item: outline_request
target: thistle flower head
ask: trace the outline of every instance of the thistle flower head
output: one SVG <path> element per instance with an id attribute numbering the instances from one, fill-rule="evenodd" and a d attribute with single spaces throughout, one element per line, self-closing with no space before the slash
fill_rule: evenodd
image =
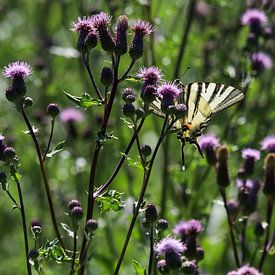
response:
<path id="1" fill-rule="evenodd" d="M 159 81 L 162 77 L 163 76 L 161 70 L 154 66 L 153 66 L 146 68 L 147 67 L 140 68 L 137 74 L 137 77 L 143 79 L 145 82 L 154 83 L 154 84 Z"/>
<path id="2" fill-rule="evenodd" d="M 209 133 L 211 134 L 203 135 L 201 136 L 199 140 L 199 144 L 201 149 L 204 150 L 211 149 L 215 150 L 216 148 L 219 144 L 217 137 L 213 134 Z"/>
<path id="3" fill-rule="evenodd" d="M 249 9 L 242 15 L 241 20 L 241 24 L 244 25 L 248 25 L 250 26 L 254 24 L 259 24 L 259 25 L 267 23 L 267 17 L 265 13 L 264 12 L 257 9 Z"/>
<path id="4" fill-rule="evenodd" d="M 261 149 L 269 152 L 275 152 L 275 135 L 271 135 L 267 136 L 262 140 L 261 145 Z"/>
<path id="5" fill-rule="evenodd" d="M 107 26 L 110 22 L 112 17 L 107 14 L 103 12 L 99 12 L 101 13 L 95 15 L 91 18 L 92 22 L 92 24 L 96 29 L 103 28 L 107 28 Z"/>
<path id="6" fill-rule="evenodd" d="M 267 54 L 263 52 L 258 52 L 253 54 L 251 59 L 252 63 L 252 65 L 253 69 L 257 71 L 261 71 L 266 69 L 270 69 L 272 66 L 272 61 L 271 57 Z"/>
<path id="7" fill-rule="evenodd" d="M 245 159 L 253 159 L 255 161 L 260 159 L 260 151 L 255 149 L 247 148 L 246 148 L 242 150 L 242 158 Z"/>
<path id="8" fill-rule="evenodd" d="M 260 186 L 259 183 L 259 181 L 250 179 L 243 180 L 241 179 L 237 179 L 236 182 L 236 184 L 239 189 L 246 188 L 249 190 L 258 190 Z"/>
<path id="9" fill-rule="evenodd" d="M 233 271 L 227 273 L 227 275 L 262 275 L 262 273 L 261 273 L 256 269 L 253 267 L 248 266 L 250 265 L 246 265 L 241 267 L 237 270 Z"/>
<path id="10" fill-rule="evenodd" d="M 88 32 L 92 30 L 93 29 L 91 17 L 87 17 L 85 16 L 83 17 L 78 17 L 78 19 L 76 21 L 72 22 L 72 25 L 70 30 L 74 32 Z"/>
<path id="11" fill-rule="evenodd" d="M 179 254 L 183 252 L 184 250 L 184 246 L 180 241 L 170 237 L 168 237 L 163 239 L 155 245 L 154 249 L 156 253 L 160 256 L 160 255 L 164 255 L 167 253 L 172 253 Z"/>
<path id="12" fill-rule="evenodd" d="M 166 82 L 166 83 L 163 84 L 159 86 L 157 92 L 160 97 L 164 98 L 168 98 L 175 99 L 180 93 L 181 92 L 179 88 L 175 84 Z"/>
<path id="13" fill-rule="evenodd" d="M 7 78 L 16 78 L 14 77 L 23 78 L 27 77 L 32 73 L 32 69 L 30 65 L 25 62 L 20 61 L 16 61 L 16 62 L 11 63 L 4 67 L 3 71 L 2 72 L 3 76 Z"/>
<path id="14" fill-rule="evenodd" d="M 68 123 L 81 122 L 83 120 L 83 116 L 82 112 L 77 109 L 73 108 L 65 108 L 60 114 L 60 120 L 64 123 Z"/>
<path id="15" fill-rule="evenodd" d="M 200 222 L 196 220 L 192 219 L 193 220 L 182 221 L 178 223 L 175 227 L 173 231 L 174 233 L 182 237 L 184 237 L 187 235 L 193 234 L 197 234 L 201 232 L 202 230 L 202 226 Z"/>
<path id="16" fill-rule="evenodd" d="M 145 35 L 149 35 L 155 30 L 153 26 L 150 23 L 139 19 L 139 20 L 134 21 L 132 27 L 133 31 L 138 33 L 143 36 Z"/>

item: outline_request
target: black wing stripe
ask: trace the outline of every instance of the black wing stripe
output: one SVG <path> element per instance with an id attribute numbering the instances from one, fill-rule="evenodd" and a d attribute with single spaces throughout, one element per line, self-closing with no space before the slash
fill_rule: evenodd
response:
<path id="1" fill-rule="evenodd" d="M 212 94 L 209 99 L 208 103 L 210 104 L 216 97 L 222 85 L 220 84 L 215 84 L 215 87 L 212 93 Z"/>
<path id="2" fill-rule="evenodd" d="M 192 116 L 192 121 L 194 118 L 194 116 L 198 113 L 199 107 L 201 96 L 201 95 L 203 88 L 203 83 L 200 82 L 196 84 L 198 85 L 197 88 L 197 92 L 196 97 L 195 104 Z"/>

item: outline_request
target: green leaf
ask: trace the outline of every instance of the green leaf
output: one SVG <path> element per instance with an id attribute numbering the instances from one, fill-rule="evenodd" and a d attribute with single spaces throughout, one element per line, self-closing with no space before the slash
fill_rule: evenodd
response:
<path id="1" fill-rule="evenodd" d="M 75 96 L 72 95 L 64 91 L 63 92 L 67 97 L 67 98 L 73 102 L 78 105 L 81 99 L 81 97 Z"/>
<path id="2" fill-rule="evenodd" d="M 134 160 L 126 155 L 127 154 L 122 153 L 120 153 L 126 157 L 127 164 L 131 167 L 135 167 L 142 170 L 144 169 L 141 163 L 137 161 Z"/>
<path id="3" fill-rule="evenodd" d="M 132 263 L 135 270 L 138 275 L 146 275 L 146 270 L 142 267 L 140 263 L 134 260 L 132 260 Z"/>
<path id="4" fill-rule="evenodd" d="M 67 97 L 70 100 L 78 106 L 84 108 L 88 108 L 95 105 L 97 106 L 101 106 L 102 104 L 102 102 L 100 100 L 93 98 L 87 93 L 83 93 L 83 95 L 81 97 L 72 95 L 64 91 L 63 92 Z"/>
<path id="5" fill-rule="evenodd" d="M 141 80 L 139 78 L 131 77 L 130 76 L 125 79 L 126 80 L 133 83 L 141 82 Z"/>
<path id="6" fill-rule="evenodd" d="M 64 140 L 60 142 L 56 145 L 56 146 L 54 150 L 53 150 L 49 153 L 46 155 L 49 159 L 50 158 L 52 157 L 63 150 L 63 145 L 64 147 L 65 140 Z"/>
<path id="7" fill-rule="evenodd" d="M 99 206 L 102 212 L 105 213 L 111 210 L 117 212 L 125 207 L 123 206 L 121 199 L 121 195 L 124 193 L 121 193 L 115 190 L 109 190 L 109 191 L 98 197 L 95 199 L 99 202 Z"/>
<path id="8" fill-rule="evenodd" d="M 47 241 L 39 250 L 39 254 L 46 259 L 49 259 L 54 261 L 57 263 L 68 262 L 72 259 L 71 258 L 67 256 L 64 250 L 60 245 L 57 239 L 56 239 L 52 241 L 47 240 Z"/>
<path id="9" fill-rule="evenodd" d="M 97 106 L 101 106 L 102 104 L 103 103 L 99 100 L 92 98 L 88 93 L 84 93 L 81 98 L 78 106 L 85 108 L 88 108 L 95 105 Z"/>

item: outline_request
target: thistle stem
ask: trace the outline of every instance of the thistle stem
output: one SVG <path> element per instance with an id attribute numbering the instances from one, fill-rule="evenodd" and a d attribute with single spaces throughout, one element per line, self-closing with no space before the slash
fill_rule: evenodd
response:
<path id="1" fill-rule="evenodd" d="M 122 250 L 118 261 L 116 267 L 114 274 L 115 275 L 117 275 L 119 271 L 126 252 L 131 235 L 136 221 L 139 214 L 140 207 L 141 207 L 148 184 L 152 169 L 153 165 L 156 155 L 165 135 L 165 131 L 168 118 L 166 116 L 161 132 L 160 137 L 155 148 L 153 152 L 152 157 L 147 168 L 147 169 L 144 170 L 143 182 L 142 187 L 137 204 L 135 208 L 135 211 L 130 224 Z"/>
<path id="2" fill-rule="evenodd" d="M 71 268 L 70 275 L 72 275 L 74 272 L 74 267 L 76 254 L 77 244 L 77 232 L 78 231 L 74 230 L 73 243 L 73 252 L 72 259 Z"/>
<path id="3" fill-rule="evenodd" d="M 134 61 L 133 58 L 128 68 L 124 74 L 123 75 L 118 81 L 119 82 L 123 81 L 127 76 L 130 71 L 135 63 L 135 59 Z"/>
<path id="4" fill-rule="evenodd" d="M 269 239 L 271 223 L 273 208 L 273 202 L 272 198 L 268 198 L 267 208 L 266 213 L 266 221 L 268 225 L 267 229 L 266 230 L 265 240 L 264 244 L 263 251 L 259 264 L 259 268 L 258 268 L 261 273 L 263 266 L 269 247 Z"/>
<path id="5" fill-rule="evenodd" d="M 130 141 L 125 150 L 123 155 L 120 159 L 112 174 L 108 180 L 95 192 L 94 197 L 95 198 L 96 198 L 102 194 L 103 194 L 113 181 L 118 173 L 124 162 L 131 148 L 135 141 L 137 135 L 141 129 L 144 123 L 145 119 L 146 118 L 142 118 L 140 123 L 138 127 L 136 133 L 135 131 Z"/>
<path id="6" fill-rule="evenodd" d="M 154 261 L 154 226 L 151 226 L 150 231 L 150 254 L 148 268 L 148 275 L 151 275 L 152 274 L 152 270 Z"/>
<path id="7" fill-rule="evenodd" d="M 44 163 L 48 152 L 50 148 L 51 140 L 52 142 L 53 133 L 55 122 L 55 118 L 53 118 L 51 122 L 51 129 L 49 138 L 47 146 L 45 152 L 43 156 L 43 161 Z"/>
<path id="8" fill-rule="evenodd" d="M 39 145 L 31 124 L 25 111 L 23 107 L 22 106 L 21 112 L 28 129 L 31 136 L 33 140 L 36 150 L 37 155 L 38 157 L 40 168 L 42 175 L 47 197 L 50 210 L 51 217 L 55 233 L 59 241 L 60 245 L 64 248 L 65 248 L 65 246 L 59 231 L 53 203 L 51 193 L 47 176 L 43 159 Z"/>
<path id="9" fill-rule="evenodd" d="M 234 257 L 236 266 L 239 268 L 240 266 L 240 262 L 239 260 L 237 248 L 234 234 L 232 220 L 231 222 L 230 214 L 228 209 L 227 202 L 226 193 L 224 188 L 220 187 L 220 193 L 222 197 L 224 205 L 226 211 L 228 224 L 229 226 L 229 230 L 231 241 L 232 244 Z"/>
<path id="10" fill-rule="evenodd" d="M 29 248 L 28 243 L 28 238 L 26 220 L 25 211 L 23 198 L 22 191 L 20 185 L 20 183 L 18 179 L 14 173 L 12 173 L 12 175 L 16 183 L 19 197 L 20 206 L 20 210 L 22 222 L 23 232 L 24 236 L 25 252 L 26 261 L 27 267 L 28 275 L 32 275 L 31 266 L 28 259 Z"/>
<path id="11" fill-rule="evenodd" d="M 88 192 L 88 201 L 87 210 L 86 221 L 92 218 L 93 214 L 95 198 L 94 196 L 95 180 L 97 166 L 100 153 L 101 149 L 103 145 L 100 137 L 96 144 L 93 155 L 93 158 L 91 162 L 89 181 Z M 118 80 L 118 68 L 120 60 L 118 56 L 116 63 L 114 65 L 114 78 L 112 87 L 109 99 L 105 104 L 103 120 L 101 128 L 97 136 L 105 136 L 108 123 L 112 108 L 114 100 L 116 94 L 119 81 Z M 85 262 L 87 251 L 87 244 L 88 240 L 85 233 L 84 235 L 81 248 L 80 259 L 80 263 L 82 266 L 78 274 L 84 274 L 84 268 L 83 262 Z M 85 64 L 85 59 L 83 59 L 83 60 Z"/>
<path id="12" fill-rule="evenodd" d="M 91 81 L 98 97 L 102 102 L 105 99 L 102 96 L 100 91 L 93 76 L 89 63 L 89 56 L 87 55 L 86 59 L 84 54 L 82 55 L 83 61 L 84 63 L 88 73 Z"/>

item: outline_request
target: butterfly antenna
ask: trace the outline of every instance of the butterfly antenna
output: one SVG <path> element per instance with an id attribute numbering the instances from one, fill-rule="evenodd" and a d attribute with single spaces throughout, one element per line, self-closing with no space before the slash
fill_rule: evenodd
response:
<path id="1" fill-rule="evenodd" d="M 185 70 L 179 77 L 180 80 L 184 75 L 185 75 L 187 71 L 191 69 L 191 68 L 189 65 Z"/>

